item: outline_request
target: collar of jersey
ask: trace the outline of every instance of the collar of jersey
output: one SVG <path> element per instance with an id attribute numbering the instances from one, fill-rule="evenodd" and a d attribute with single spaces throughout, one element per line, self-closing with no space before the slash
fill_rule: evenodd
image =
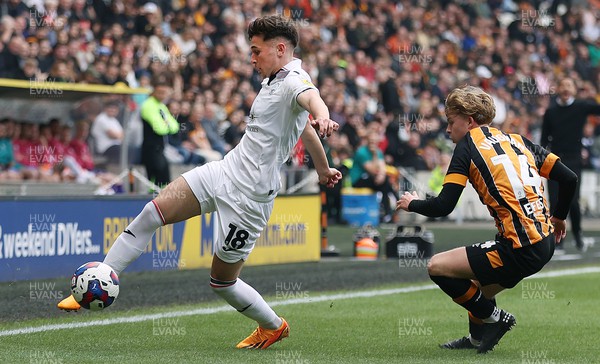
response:
<path id="1" fill-rule="evenodd" d="M 293 58 L 293 60 L 288 63 L 274 74 L 270 76 L 267 80 L 267 85 L 270 86 L 271 82 L 274 80 L 281 79 L 285 78 L 290 71 L 297 68 L 301 68 L 301 60 L 297 58 Z"/>

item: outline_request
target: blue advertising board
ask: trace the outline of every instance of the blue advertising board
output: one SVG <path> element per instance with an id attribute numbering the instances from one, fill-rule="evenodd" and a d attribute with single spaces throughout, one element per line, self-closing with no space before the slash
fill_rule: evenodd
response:
<path id="1" fill-rule="evenodd" d="M 102 261 L 106 253 L 116 238 L 150 199 L 115 199 L 84 199 L 74 200 L 0 200 L 0 281 L 8 281 L 70 276 L 79 265 L 91 261 Z M 177 269 L 179 260 L 177 255 L 180 251 L 179 247 L 185 224 L 180 223 L 159 228 L 147 249 L 148 254 L 143 254 L 127 268 L 127 271 L 135 271 L 163 269 Z M 209 254 L 212 254 L 212 227 L 210 227 L 211 243 Z"/>
<path id="2" fill-rule="evenodd" d="M 149 200 L 150 196 L 104 196 L 84 198 L 20 198 L 0 199 L 0 281 L 10 281 L 65 277 L 70 277 L 79 265 L 92 261 L 102 261 L 117 237 L 121 234 Z M 318 261 L 320 257 L 321 207 L 319 194 L 309 195 L 277 196 L 272 215 L 264 232 L 257 242 L 247 264 L 254 265 L 309 261 Z M 180 223 L 163 226 L 156 231 L 143 254 L 126 268 L 124 272 L 205 268 L 211 265 L 218 220 L 216 214 L 205 214 Z"/>

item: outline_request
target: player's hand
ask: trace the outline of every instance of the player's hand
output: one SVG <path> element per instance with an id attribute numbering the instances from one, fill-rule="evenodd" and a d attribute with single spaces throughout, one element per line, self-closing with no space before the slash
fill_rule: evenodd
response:
<path id="1" fill-rule="evenodd" d="M 325 185 L 329 188 L 331 188 L 336 184 L 342 179 L 342 173 L 336 169 L 334 168 L 329 168 L 328 170 L 322 173 L 318 173 L 319 177 L 319 183 Z"/>
<path id="2" fill-rule="evenodd" d="M 554 227 L 554 232 L 556 243 L 558 245 L 561 241 L 566 235 L 566 224 L 565 220 L 562 220 L 553 216 L 551 216 L 550 221 Z"/>
<path id="3" fill-rule="evenodd" d="M 339 124 L 331 119 L 325 118 L 316 119 L 310 120 L 311 126 L 317 131 L 321 138 L 330 136 L 334 131 L 338 130 Z"/>
<path id="4" fill-rule="evenodd" d="M 411 201 L 420 199 L 415 190 L 412 193 L 406 192 L 402 195 L 396 205 L 396 210 L 397 210 L 401 209 L 405 211 L 409 211 L 408 207 Z"/>

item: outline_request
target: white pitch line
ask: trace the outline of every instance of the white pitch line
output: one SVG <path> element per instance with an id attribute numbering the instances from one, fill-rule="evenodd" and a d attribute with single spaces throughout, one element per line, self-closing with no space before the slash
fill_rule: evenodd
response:
<path id="1" fill-rule="evenodd" d="M 199 315 L 205 315 L 234 310 L 229 306 L 219 306 L 211 308 L 202 308 L 189 311 L 175 311 L 146 315 L 140 315 L 75 323 L 53 324 L 0 331 L 0 337 L 5 336 L 12 336 L 66 329 L 85 328 L 85 327 L 142 322 L 158 319 Z M 321 295 L 307 299 L 305 298 L 298 298 L 269 302 L 271 307 L 312 303 L 357 298 L 364 298 L 422 291 L 436 289 L 437 285 L 429 285 L 411 286 L 402 288 L 352 292 L 327 295 Z M 582 268 L 559 270 L 540 273 L 530 277 L 527 279 L 557 277 L 593 273 L 600 273 L 600 267 L 585 267 Z"/>

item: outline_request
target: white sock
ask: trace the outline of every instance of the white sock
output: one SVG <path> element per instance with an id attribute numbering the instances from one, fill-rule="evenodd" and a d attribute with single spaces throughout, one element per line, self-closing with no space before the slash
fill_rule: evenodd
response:
<path id="1" fill-rule="evenodd" d="M 471 335 L 470 336 L 470 333 L 468 337 L 472 345 L 476 346 L 477 348 L 481 344 L 481 340 L 477 340 L 473 339 Z"/>
<path id="2" fill-rule="evenodd" d="M 256 321 L 260 327 L 271 330 L 277 329 L 281 326 L 282 322 L 281 318 L 275 313 L 258 292 L 239 278 L 235 281 L 226 282 L 217 280 L 211 277 L 211 286 L 214 292 L 221 297 L 234 308 L 247 317 Z"/>
<path id="3" fill-rule="evenodd" d="M 148 202 L 139 214 L 118 237 L 104 259 L 104 263 L 108 264 L 118 275 L 131 263 L 136 259 L 144 252 L 154 233 L 163 223 L 162 219 L 157 207 L 153 202 Z"/>
<path id="4" fill-rule="evenodd" d="M 485 319 L 483 319 L 481 320 L 485 323 L 494 323 L 499 321 L 500 317 L 500 313 L 501 311 L 496 306 L 491 316 Z"/>

